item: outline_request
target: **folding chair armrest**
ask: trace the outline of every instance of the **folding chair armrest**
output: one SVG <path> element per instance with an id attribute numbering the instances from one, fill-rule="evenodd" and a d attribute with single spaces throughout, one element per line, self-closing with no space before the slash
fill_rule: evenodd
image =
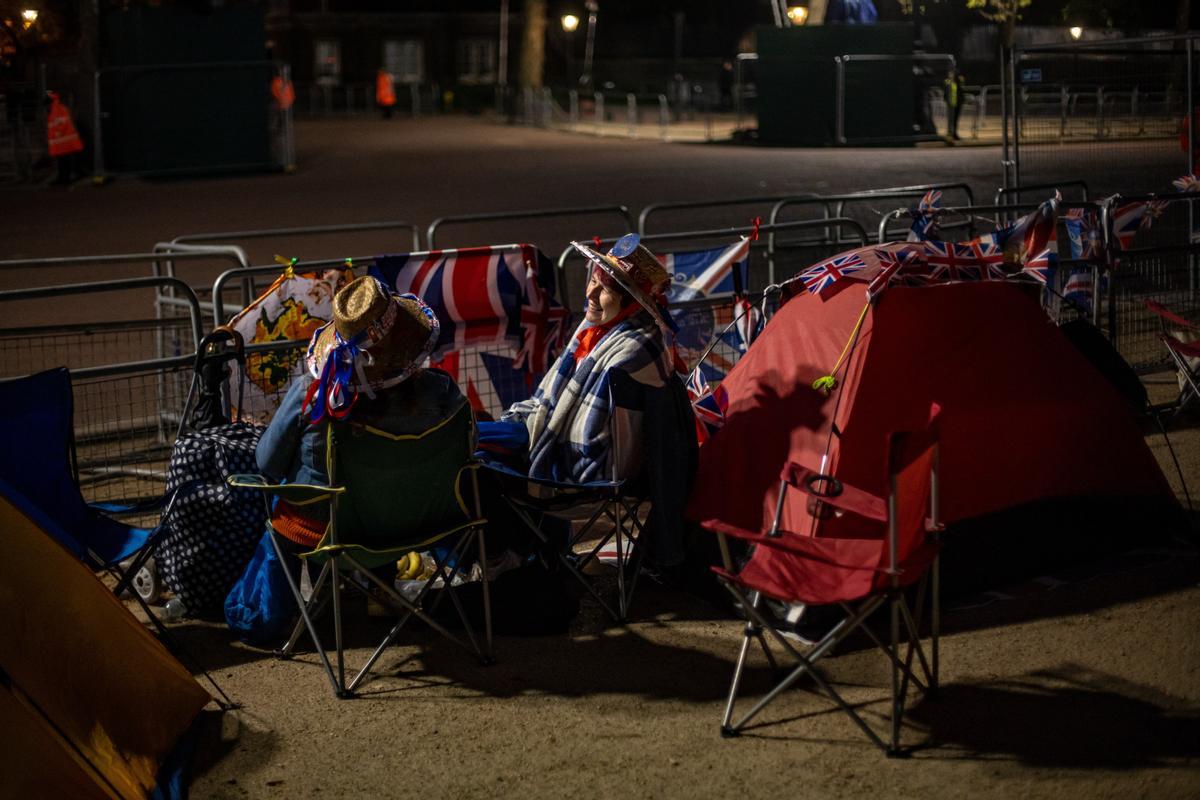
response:
<path id="1" fill-rule="evenodd" d="M 1171 311 L 1164 306 L 1152 300 L 1147 300 L 1144 305 L 1150 312 L 1156 315 L 1165 322 L 1169 322 L 1184 329 L 1200 331 L 1200 326 Z"/>
<path id="2" fill-rule="evenodd" d="M 1184 357 L 1193 358 L 1200 358 L 1200 341 L 1185 342 L 1175 336 L 1165 333 L 1159 333 L 1160 338 L 1164 343 L 1168 349 Z"/>
<path id="3" fill-rule="evenodd" d="M 345 487 L 301 484 L 270 484 L 264 476 L 255 474 L 235 474 L 227 477 L 227 484 L 233 487 L 260 491 L 280 498 L 293 505 L 304 505 L 329 499 L 334 496 L 345 492 Z"/>
<path id="4" fill-rule="evenodd" d="M 623 479 L 613 480 L 600 480 L 582 484 L 573 484 L 542 478 L 533 477 L 500 464 L 485 460 L 476 458 L 476 460 L 483 468 L 507 477 L 536 485 L 567 490 L 594 489 L 602 489 L 619 490 L 627 482 Z"/>
<path id="5" fill-rule="evenodd" d="M 794 462 L 788 462 L 781 471 L 780 479 L 788 484 L 821 502 L 868 519 L 879 521 L 887 521 L 887 504 L 882 498 L 850 485 L 828 475 L 824 475 Z M 827 485 L 828 489 L 820 489 L 813 485 L 819 482 Z"/>

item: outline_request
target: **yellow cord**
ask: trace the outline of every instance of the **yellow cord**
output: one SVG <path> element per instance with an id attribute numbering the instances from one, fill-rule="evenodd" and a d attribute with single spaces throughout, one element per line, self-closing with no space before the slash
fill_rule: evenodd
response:
<path id="1" fill-rule="evenodd" d="M 870 307 L 869 301 L 864 307 L 854 327 L 851 332 L 850 336 L 830 374 L 819 377 L 812 384 L 812 388 L 828 395 L 837 387 L 838 382 L 835 376 L 848 353 L 860 327 L 863 323 L 867 312 Z"/>

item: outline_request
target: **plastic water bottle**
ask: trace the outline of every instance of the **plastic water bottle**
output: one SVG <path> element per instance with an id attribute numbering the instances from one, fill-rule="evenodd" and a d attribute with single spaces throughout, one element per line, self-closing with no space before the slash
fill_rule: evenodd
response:
<path id="1" fill-rule="evenodd" d="M 187 614 L 187 610 L 183 602 L 178 598 L 173 598 L 164 605 L 162 617 L 166 620 L 171 621 L 179 620 Z"/>

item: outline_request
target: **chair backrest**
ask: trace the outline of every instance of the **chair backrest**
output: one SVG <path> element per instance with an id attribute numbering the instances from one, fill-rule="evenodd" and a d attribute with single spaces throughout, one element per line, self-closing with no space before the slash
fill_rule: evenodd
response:
<path id="1" fill-rule="evenodd" d="M 0 404 L 4 443 L 0 450 L 0 480 L 6 481 L 30 503 L 44 512 L 65 531 L 78 531 L 91 514 L 80 492 L 72 470 L 73 399 L 70 375 L 66 368 L 57 368 L 0 384 Z"/>
<path id="2" fill-rule="evenodd" d="M 940 407 L 933 403 L 926 428 L 917 431 L 892 433 L 889 438 L 888 451 L 889 519 L 889 545 L 881 555 L 880 567 L 892 567 L 901 562 L 925 542 L 927 514 L 936 524 L 938 520 L 936 473 Z"/>
<path id="3" fill-rule="evenodd" d="M 395 435 L 351 421 L 330 423 L 329 470 L 330 481 L 347 489 L 337 500 L 336 528 L 338 543 L 383 550 L 429 539 L 432 535 L 450 530 L 475 517 L 470 487 L 462 484 L 465 471 L 474 451 L 474 420 L 470 407 L 464 402 L 458 410 L 435 426 L 419 434 Z"/>

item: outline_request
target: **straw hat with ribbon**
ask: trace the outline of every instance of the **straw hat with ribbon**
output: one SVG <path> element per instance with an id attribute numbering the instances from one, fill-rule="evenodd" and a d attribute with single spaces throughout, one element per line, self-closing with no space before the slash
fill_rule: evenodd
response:
<path id="1" fill-rule="evenodd" d="M 361 277 L 351 282 L 336 294 L 333 301 L 333 320 L 314 332 L 307 349 L 306 366 L 314 380 L 307 393 L 304 408 L 311 409 L 311 421 L 318 422 L 327 414 L 336 419 L 344 418 L 351 410 L 361 391 L 373 399 L 376 392 L 399 384 L 418 370 L 432 352 L 439 335 L 439 321 L 432 310 L 413 294 L 397 294 L 375 277 Z"/>
<path id="2" fill-rule="evenodd" d="M 572 246 L 613 278 L 616 283 L 650 313 L 661 327 L 677 332 L 677 326 L 667 311 L 666 289 L 670 286 L 672 277 L 656 256 L 640 242 L 638 234 L 630 233 L 617 240 L 607 254 L 602 254 L 585 244 L 571 241 Z"/>

